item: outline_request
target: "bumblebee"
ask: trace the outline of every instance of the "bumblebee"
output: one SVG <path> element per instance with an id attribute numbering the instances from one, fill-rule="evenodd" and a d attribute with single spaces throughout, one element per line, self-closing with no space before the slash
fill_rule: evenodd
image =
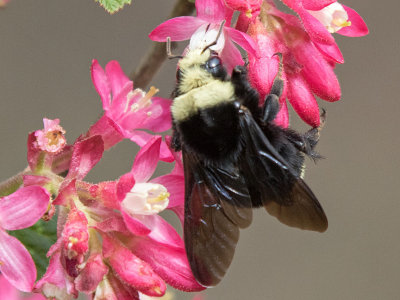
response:
<path id="1" fill-rule="evenodd" d="M 284 224 L 302 229 L 322 232 L 326 230 L 328 225 L 326 216 L 315 195 L 303 180 L 305 155 L 315 159 L 320 157 L 314 150 L 319 138 L 320 128 L 314 128 L 303 134 L 277 126 L 273 122 L 279 110 L 279 98 L 283 89 L 283 81 L 278 74 L 274 81 L 272 88 L 262 107 L 259 106 L 259 94 L 250 84 L 247 77 L 247 68 L 243 66 L 235 66 L 230 77 L 219 56 L 208 45 L 205 49 L 191 49 L 179 60 L 177 74 L 177 84 L 173 93 L 174 99 L 171 108 L 173 123 L 172 149 L 182 152 L 185 180 L 185 200 L 184 239 L 188 260 L 195 277 L 202 286 L 215 286 L 221 281 L 231 263 L 239 236 L 239 229 L 248 227 L 252 220 L 252 209 L 258 207 L 262 207 Z M 325 111 L 321 116 L 322 125 L 325 119 Z"/>

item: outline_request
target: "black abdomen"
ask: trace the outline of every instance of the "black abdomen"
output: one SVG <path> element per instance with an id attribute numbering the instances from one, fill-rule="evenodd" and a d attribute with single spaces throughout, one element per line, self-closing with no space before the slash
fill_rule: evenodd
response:
<path id="1" fill-rule="evenodd" d="M 207 160 L 216 160 L 231 159 L 237 156 L 241 149 L 240 142 L 238 110 L 233 101 L 208 108 L 200 109 L 197 114 L 192 116 L 187 120 L 181 122 L 176 125 L 183 143 L 188 151 L 194 151 Z"/>

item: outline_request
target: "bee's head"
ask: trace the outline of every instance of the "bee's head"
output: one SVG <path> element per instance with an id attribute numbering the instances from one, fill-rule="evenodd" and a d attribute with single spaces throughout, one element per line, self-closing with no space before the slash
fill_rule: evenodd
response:
<path id="1" fill-rule="evenodd" d="M 227 72 L 222 63 L 221 59 L 217 54 L 217 53 L 209 49 L 194 49 L 188 51 L 184 57 L 179 62 L 177 73 L 177 83 L 180 94 L 184 94 L 194 89 L 205 85 L 214 80 L 219 80 L 224 81 L 227 77 Z"/>

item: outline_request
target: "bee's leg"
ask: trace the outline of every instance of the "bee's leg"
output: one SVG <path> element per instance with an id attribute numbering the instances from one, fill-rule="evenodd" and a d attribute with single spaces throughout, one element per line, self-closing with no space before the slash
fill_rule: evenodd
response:
<path id="1" fill-rule="evenodd" d="M 317 127 L 313 128 L 306 132 L 303 136 L 305 140 L 309 146 L 310 149 L 313 150 L 318 142 L 320 137 L 320 133 L 325 123 L 326 119 L 326 112 L 323 108 L 320 117 L 320 125 Z"/>
<path id="2" fill-rule="evenodd" d="M 288 136 L 290 140 L 295 146 L 298 150 L 304 153 L 314 159 L 322 158 L 314 149 L 318 142 L 320 137 L 320 133 L 324 125 L 326 117 L 326 113 L 323 109 L 321 116 L 321 121 L 320 126 L 308 130 L 305 134 L 301 135 L 291 133 L 290 132 Z"/>
<path id="3" fill-rule="evenodd" d="M 263 123 L 271 122 L 274 120 L 280 108 L 279 101 L 279 97 L 281 96 L 283 89 L 283 80 L 280 78 L 275 78 L 270 94 L 266 97 L 263 108 L 262 119 Z"/>
<path id="4" fill-rule="evenodd" d="M 244 66 L 236 66 L 232 72 L 231 81 L 234 86 L 235 94 L 240 102 L 249 109 L 253 116 L 259 115 L 260 110 L 258 106 L 259 99 L 259 95 L 257 91 L 252 87 L 248 80 L 247 72 L 247 68 Z"/>
<path id="5" fill-rule="evenodd" d="M 282 59 L 282 54 L 280 53 L 274 54 L 279 56 L 279 68 L 277 74 L 275 78 L 269 94 L 266 98 L 264 102 L 262 120 L 264 123 L 268 122 L 272 122 L 275 118 L 280 109 L 279 100 L 282 94 L 284 86 L 284 82 L 282 78 L 282 72 L 283 68 Z"/>

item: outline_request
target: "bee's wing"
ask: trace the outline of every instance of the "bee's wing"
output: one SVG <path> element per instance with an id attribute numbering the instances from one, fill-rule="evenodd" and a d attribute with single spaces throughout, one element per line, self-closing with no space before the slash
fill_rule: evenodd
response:
<path id="1" fill-rule="evenodd" d="M 239 236 L 239 228 L 247 227 L 251 223 L 252 215 L 251 200 L 244 179 L 239 175 L 238 168 L 233 165 L 211 166 L 203 164 L 194 153 L 189 153 L 182 149 L 185 177 L 185 207 L 184 238 L 187 255 L 193 273 L 198 282 L 205 286 L 215 286 L 223 277 L 231 263 Z"/>
<path id="2" fill-rule="evenodd" d="M 260 200 L 268 212 L 286 225 L 303 229 L 322 232 L 326 230 L 328 226 L 328 222 L 325 214 L 319 202 L 311 190 L 307 185 L 294 171 L 280 154 L 275 149 L 253 118 L 251 114 L 248 110 L 244 110 L 240 118 L 240 124 L 245 145 L 245 151 L 242 157 L 241 168 L 247 178 L 249 190 L 251 195 L 260 199 Z"/>

